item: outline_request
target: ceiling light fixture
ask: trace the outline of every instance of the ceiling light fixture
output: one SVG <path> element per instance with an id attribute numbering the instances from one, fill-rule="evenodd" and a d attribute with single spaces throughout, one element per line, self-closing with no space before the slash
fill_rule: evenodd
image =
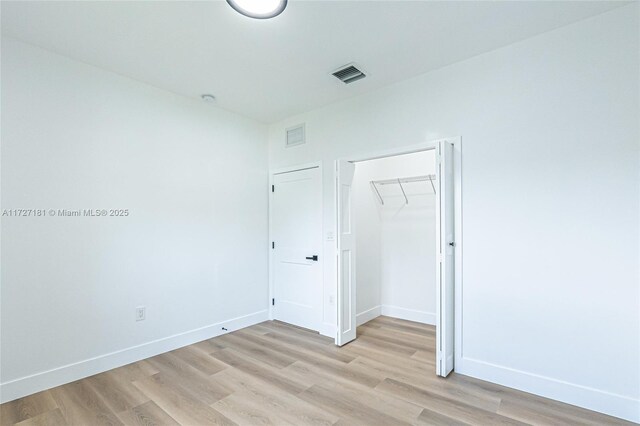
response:
<path id="1" fill-rule="evenodd" d="M 276 16 L 283 12 L 287 5 L 287 0 L 227 0 L 227 3 L 235 10 L 243 15 L 257 19 L 268 19 Z"/>

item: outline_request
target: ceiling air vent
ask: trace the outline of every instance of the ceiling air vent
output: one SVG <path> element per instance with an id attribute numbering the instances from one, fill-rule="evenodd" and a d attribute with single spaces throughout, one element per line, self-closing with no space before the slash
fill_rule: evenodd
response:
<path id="1" fill-rule="evenodd" d="M 303 144 L 305 143 L 305 124 L 301 124 L 286 129 L 286 141 L 285 145 L 287 148 L 290 147 Z"/>
<path id="2" fill-rule="evenodd" d="M 347 84 L 351 83 L 366 77 L 364 73 L 353 64 L 349 64 L 342 67 L 336 71 L 331 74 L 333 75 L 344 83 Z"/>

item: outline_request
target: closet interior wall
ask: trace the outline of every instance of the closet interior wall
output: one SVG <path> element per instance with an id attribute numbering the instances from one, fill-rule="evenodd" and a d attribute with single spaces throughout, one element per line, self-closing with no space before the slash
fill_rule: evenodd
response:
<path id="1" fill-rule="evenodd" d="M 356 231 L 357 314 L 358 324 L 362 324 L 380 315 L 384 315 L 431 324 L 435 324 L 435 195 L 431 184 L 427 181 L 398 185 L 392 184 L 378 185 L 379 197 L 371 185 L 372 181 L 422 176 L 435 174 L 435 151 L 424 151 L 415 153 L 361 162 L 357 163 L 354 181 L 354 199 Z"/>

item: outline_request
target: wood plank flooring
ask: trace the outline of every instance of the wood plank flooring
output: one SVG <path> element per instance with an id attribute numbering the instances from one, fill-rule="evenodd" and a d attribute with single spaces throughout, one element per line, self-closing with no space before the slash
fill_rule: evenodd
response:
<path id="1" fill-rule="evenodd" d="M 335 347 L 332 340 L 306 330 L 278 322 L 267 322 L 0 405 L 0 425 L 275 425 L 506 425 L 526 424 L 545 425 L 614 425 L 631 424 L 618 419 L 497 385 L 455 374 L 446 379 L 435 377 L 435 329 L 431 326 L 381 316 L 358 328 L 358 340 L 341 348 Z"/>

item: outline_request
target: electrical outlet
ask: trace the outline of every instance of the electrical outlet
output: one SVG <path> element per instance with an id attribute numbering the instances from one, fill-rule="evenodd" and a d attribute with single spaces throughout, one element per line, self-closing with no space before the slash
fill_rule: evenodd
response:
<path id="1" fill-rule="evenodd" d="M 136 307 L 135 313 L 135 317 L 136 321 L 140 321 L 145 320 L 146 314 L 146 307 L 144 306 L 138 306 L 140 307 Z"/>
<path id="2" fill-rule="evenodd" d="M 329 298 L 329 303 L 330 305 L 334 305 L 335 301 L 335 297 L 334 295 L 330 295 Z"/>

